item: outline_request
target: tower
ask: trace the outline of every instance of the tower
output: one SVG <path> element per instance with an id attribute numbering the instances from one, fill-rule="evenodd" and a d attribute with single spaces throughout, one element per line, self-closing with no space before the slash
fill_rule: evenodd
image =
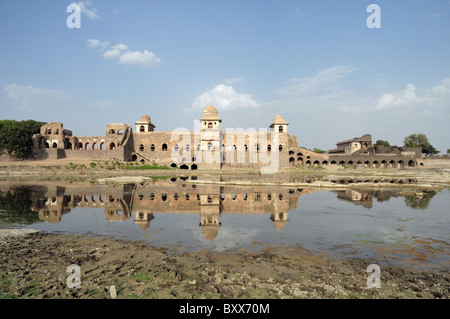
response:
<path id="1" fill-rule="evenodd" d="M 151 119 L 149 115 L 146 114 L 142 116 L 141 119 L 136 122 L 135 121 L 136 128 L 136 132 L 138 133 L 153 132 L 155 127 L 155 126 L 151 121 Z"/>
<path id="2" fill-rule="evenodd" d="M 223 161 L 223 155 L 222 144 L 223 138 L 222 133 L 220 129 L 220 124 L 222 121 L 218 114 L 218 110 L 213 106 L 208 106 L 204 109 L 202 118 L 200 119 L 201 125 L 201 135 L 202 169 L 220 169 Z"/>

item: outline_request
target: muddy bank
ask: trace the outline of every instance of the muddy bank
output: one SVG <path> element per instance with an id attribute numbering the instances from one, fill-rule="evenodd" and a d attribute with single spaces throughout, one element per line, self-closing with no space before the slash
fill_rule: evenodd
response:
<path id="1" fill-rule="evenodd" d="M 396 298 L 415 299 L 449 299 L 450 277 L 447 271 L 417 271 L 406 268 L 382 266 L 380 280 L 381 288 L 368 288 L 367 283 L 369 261 L 351 258 L 337 259 L 322 255 L 313 254 L 300 247 L 291 247 L 278 251 L 267 250 L 259 253 L 245 251 L 215 252 L 207 250 L 185 253 L 172 253 L 166 249 L 156 248 L 141 243 L 59 234 L 34 233 L 18 237 L 3 238 L 0 242 L 0 298 L 37 299 L 136 299 L 240 299 L 244 298 L 259 299 L 294 299 L 360 299 L 373 298 L 392 299 Z M 80 266 L 80 288 L 69 288 L 67 267 L 74 264 Z"/>
<path id="2" fill-rule="evenodd" d="M 393 169 L 361 169 L 347 168 L 335 165 L 325 168 L 302 168 L 280 169 L 277 174 L 263 174 L 257 169 L 245 169 L 214 171 L 194 171 L 178 169 L 138 169 L 140 165 L 132 165 L 128 163 L 88 162 L 70 162 L 65 160 L 57 161 L 39 161 L 5 162 L 0 163 L 0 180 L 7 181 L 23 182 L 33 180 L 56 182 L 64 181 L 69 183 L 86 182 L 93 184 L 130 183 L 142 183 L 157 178 L 167 178 L 184 176 L 197 178 L 187 182 L 201 184 L 286 186 L 286 187 L 308 187 L 324 189 L 342 189 L 355 187 L 364 188 L 391 188 L 406 187 L 427 190 L 440 190 L 450 186 L 450 169 L 427 169 L 423 168 Z"/>

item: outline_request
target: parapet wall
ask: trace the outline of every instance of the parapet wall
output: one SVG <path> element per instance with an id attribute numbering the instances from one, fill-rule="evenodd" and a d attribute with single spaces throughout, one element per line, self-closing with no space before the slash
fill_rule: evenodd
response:
<path id="1" fill-rule="evenodd" d="M 424 166 L 427 168 L 450 168 L 450 159 L 430 159 L 426 158 L 424 159 L 423 160 Z"/>

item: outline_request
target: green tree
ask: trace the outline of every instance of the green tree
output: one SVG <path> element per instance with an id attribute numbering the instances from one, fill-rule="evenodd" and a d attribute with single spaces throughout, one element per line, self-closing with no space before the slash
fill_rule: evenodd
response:
<path id="1" fill-rule="evenodd" d="M 314 147 L 313 152 L 320 154 L 326 153 L 324 152 L 326 151 L 316 148 L 315 148 Z"/>
<path id="2" fill-rule="evenodd" d="M 425 134 L 412 134 L 404 138 L 404 147 L 413 148 L 421 148 L 423 154 L 428 155 L 434 155 L 439 153 L 439 151 L 434 148 L 430 143 L 428 139 Z"/>
<path id="3" fill-rule="evenodd" d="M 375 146 L 383 146 L 390 147 L 390 143 L 386 140 L 377 140 L 375 144 Z"/>
<path id="4" fill-rule="evenodd" d="M 431 192 L 424 193 L 422 197 L 420 197 L 412 195 L 405 196 L 405 204 L 409 207 L 416 209 L 423 210 L 427 209 L 431 201 L 431 199 L 438 193 L 435 191 L 429 191 Z"/>
<path id="5" fill-rule="evenodd" d="M 5 152 L 10 155 L 21 158 L 28 158 L 32 153 L 33 144 L 32 137 L 33 135 L 39 133 L 41 126 L 45 124 L 45 122 L 40 122 L 32 120 L 21 121 L 7 120 L 2 120 L 0 123 L 0 151 Z"/>

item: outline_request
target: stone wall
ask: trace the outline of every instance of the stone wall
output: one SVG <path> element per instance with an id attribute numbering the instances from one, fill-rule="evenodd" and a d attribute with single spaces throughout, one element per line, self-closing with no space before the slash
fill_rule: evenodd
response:
<path id="1" fill-rule="evenodd" d="M 422 160 L 424 167 L 429 168 L 450 168 L 450 159 L 440 159 L 434 158 L 430 159 L 426 158 Z"/>

